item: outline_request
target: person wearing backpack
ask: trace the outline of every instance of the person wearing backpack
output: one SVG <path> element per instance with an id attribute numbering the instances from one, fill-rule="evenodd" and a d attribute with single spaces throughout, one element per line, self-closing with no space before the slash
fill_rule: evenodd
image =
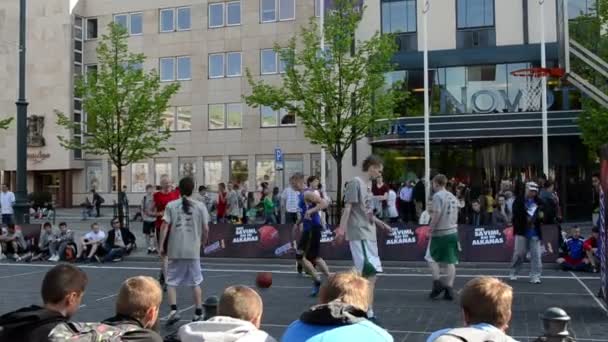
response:
<path id="1" fill-rule="evenodd" d="M 478 277 L 468 281 L 460 293 L 460 302 L 465 324 L 465 328 L 443 329 L 435 332 L 428 338 L 427 342 L 513 342 L 516 341 L 505 333 L 509 326 L 512 314 L 513 288 L 495 277 Z"/>
<path id="2" fill-rule="evenodd" d="M 41 293 L 43 301 L 43 306 L 32 305 L 6 314 L 0 317 L 0 341 L 22 342 L 44 342 L 49 341 L 49 334 L 57 325 L 68 321 L 79 309 L 88 280 L 86 273 L 77 267 L 67 264 L 62 264 L 54 267 L 46 273 L 42 283 Z"/>

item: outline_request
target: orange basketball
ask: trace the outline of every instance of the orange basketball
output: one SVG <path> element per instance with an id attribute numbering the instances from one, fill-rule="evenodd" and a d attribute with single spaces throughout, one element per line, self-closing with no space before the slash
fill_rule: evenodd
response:
<path id="1" fill-rule="evenodd" d="M 267 289 L 265 288 L 270 288 L 272 284 L 272 274 L 269 272 L 260 272 L 257 274 L 256 281 L 256 285 L 260 288 Z"/>

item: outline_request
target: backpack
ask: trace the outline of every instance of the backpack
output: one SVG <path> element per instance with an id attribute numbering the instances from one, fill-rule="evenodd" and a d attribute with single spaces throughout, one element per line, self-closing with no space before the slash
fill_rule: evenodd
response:
<path id="1" fill-rule="evenodd" d="M 434 342 L 505 342 L 512 341 L 512 339 L 501 331 L 496 330 L 494 331 L 488 331 L 472 327 L 451 329 L 444 333 L 434 340 Z"/>
<path id="2" fill-rule="evenodd" d="M 83 323 L 68 322 L 57 325 L 52 331 L 49 336 L 49 342 L 62 342 L 66 341 L 75 342 L 118 342 L 122 341 L 122 336 L 126 333 L 137 330 L 142 330 L 139 326 L 132 324 L 126 324 L 110 325 L 102 323 Z"/>

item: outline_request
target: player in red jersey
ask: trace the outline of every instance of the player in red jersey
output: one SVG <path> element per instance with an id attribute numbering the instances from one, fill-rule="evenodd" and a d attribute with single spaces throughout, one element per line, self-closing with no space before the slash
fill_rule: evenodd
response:
<path id="1" fill-rule="evenodd" d="M 160 229 L 162 225 L 165 208 L 169 203 L 180 198 L 180 193 L 178 189 L 173 189 L 172 183 L 170 177 L 167 175 L 162 175 L 160 181 L 161 190 L 154 193 L 153 197 L 155 210 L 156 210 L 156 217 L 155 228 L 157 241 L 157 245 L 160 249 L 160 244 L 159 239 L 161 235 L 160 233 Z M 159 282 L 162 283 L 163 289 L 167 289 L 164 282 L 167 265 L 167 258 L 162 256 L 161 257 L 161 270 Z M 170 233 L 170 226 L 168 232 L 168 234 Z M 166 246 L 162 247 L 166 250 Z"/>

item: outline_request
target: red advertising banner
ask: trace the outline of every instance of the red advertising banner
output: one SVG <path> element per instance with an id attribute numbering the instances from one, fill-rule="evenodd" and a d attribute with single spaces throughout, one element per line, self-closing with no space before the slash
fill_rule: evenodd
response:
<path id="1" fill-rule="evenodd" d="M 210 233 L 209 244 L 204 250 L 204 257 L 273 258 L 295 258 L 295 243 L 299 239 L 293 232 L 293 225 L 245 225 L 217 224 L 210 226 Z M 462 224 L 459 228 L 459 235 L 461 247 L 460 261 L 479 262 L 507 262 L 511 261 L 514 244 L 513 227 L 488 226 L 476 227 Z M 423 261 L 429 241 L 430 228 L 426 226 L 395 224 L 391 234 L 378 233 L 378 243 L 379 253 L 382 260 L 393 261 Z M 347 260 L 351 258 L 348 243 L 343 240 L 339 242 L 334 239 L 332 231 L 329 229 L 322 232 L 322 239 L 321 256 L 326 259 L 333 260 Z M 558 231 L 557 226 L 543 226 L 543 262 L 554 262 L 558 257 Z"/>

